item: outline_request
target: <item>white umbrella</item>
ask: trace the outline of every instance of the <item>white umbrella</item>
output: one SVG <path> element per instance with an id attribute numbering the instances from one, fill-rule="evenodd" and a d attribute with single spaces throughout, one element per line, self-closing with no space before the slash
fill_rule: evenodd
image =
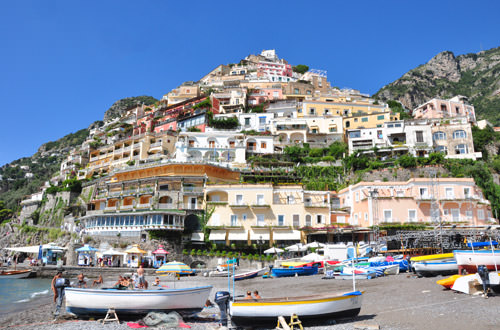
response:
<path id="1" fill-rule="evenodd" d="M 282 253 L 285 251 L 279 248 L 273 247 L 271 248 L 264 251 L 262 251 L 266 254 L 273 254 Z"/>
<path id="2" fill-rule="evenodd" d="M 307 250 L 307 248 L 299 243 L 285 248 L 285 250 L 289 251 L 290 252 L 302 252 Z"/>
<path id="3" fill-rule="evenodd" d="M 326 245 L 322 243 L 321 243 L 314 241 L 316 242 L 309 243 L 304 246 L 307 248 L 318 248 L 323 247 Z"/>
<path id="4" fill-rule="evenodd" d="M 316 253 L 311 253 L 301 258 L 301 260 L 310 261 L 324 260 L 322 259 L 324 258 L 320 255 Z"/>

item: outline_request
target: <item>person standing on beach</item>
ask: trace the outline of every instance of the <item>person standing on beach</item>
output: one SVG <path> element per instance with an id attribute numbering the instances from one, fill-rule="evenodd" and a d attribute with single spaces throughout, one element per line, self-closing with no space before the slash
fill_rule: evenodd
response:
<path id="1" fill-rule="evenodd" d="M 62 277 L 62 271 L 57 271 L 57 272 L 53 279 L 52 278 L 51 286 L 54 293 L 54 303 L 56 303 L 56 309 L 54 313 L 54 317 L 59 315 L 62 304 L 64 297 L 64 280 Z"/>
<path id="2" fill-rule="evenodd" d="M 141 264 L 138 269 L 137 271 L 138 279 L 138 284 L 139 288 L 144 288 L 145 282 L 145 280 L 144 275 L 145 271 L 142 264 Z"/>

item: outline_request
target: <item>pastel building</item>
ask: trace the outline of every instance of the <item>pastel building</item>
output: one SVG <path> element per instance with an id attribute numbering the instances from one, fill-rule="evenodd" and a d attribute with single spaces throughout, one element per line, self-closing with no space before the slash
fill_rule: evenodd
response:
<path id="1" fill-rule="evenodd" d="M 224 244 L 240 244 L 247 245 L 263 241 L 266 247 L 275 244 L 279 246 L 288 245 L 299 242 L 305 242 L 307 237 L 303 229 L 317 228 L 326 226 L 330 220 L 330 213 L 329 192 L 321 191 L 307 191 L 298 185 L 276 186 L 269 184 L 233 184 L 229 185 L 207 185 L 205 192 L 205 197 L 208 208 L 214 208 L 207 226 L 211 227 L 210 242 Z"/>
<path id="2" fill-rule="evenodd" d="M 435 120 L 432 125 L 431 128 L 433 136 L 433 142 L 435 151 L 445 153 L 446 158 L 455 159 L 471 159 L 475 160 L 481 158 L 483 153 L 474 151 L 474 146 L 471 127 L 471 123 L 467 121 L 465 117 L 458 117 L 450 120 L 445 124 L 443 124 L 439 121 Z"/>
<path id="3" fill-rule="evenodd" d="M 447 100 L 436 98 L 431 99 L 413 110 L 413 115 L 415 118 L 440 119 L 444 119 L 458 117 L 465 117 L 469 122 L 474 123 L 476 122 L 475 110 L 473 105 L 469 104 L 466 96 L 456 96 Z"/>
<path id="4" fill-rule="evenodd" d="M 110 180 L 106 181 L 102 180 L 85 188 L 92 192 L 87 208 L 86 215 L 80 218 L 86 234 L 92 235 L 115 236 L 143 237 L 148 231 L 162 231 L 176 235 L 180 235 L 186 226 L 192 231 L 200 230 L 197 215 L 204 211 L 204 188 L 207 181 L 218 183 L 238 182 L 239 178 L 239 173 L 217 166 L 206 164 L 198 164 L 180 163 L 178 164 L 158 164 L 122 170 L 114 173 Z"/>
<path id="5" fill-rule="evenodd" d="M 185 82 L 184 84 L 171 91 L 163 96 L 163 100 L 167 100 L 169 105 L 171 105 L 185 101 L 192 98 L 199 97 L 200 95 L 200 89 L 198 85 L 192 82 Z"/>
<path id="6" fill-rule="evenodd" d="M 473 226 L 488 224 L 492 219 L 490 202 L 484 198 L 480 188 L 475 185 L 473 178 L 415 178 L 404 182 L 362 182 L 348 187 L 338 192 L 338 196 L 342 207 L 348 210 L 350 216 L 345 218 L 354 226 L 367 227 L 384 223 L 407 223 L 432 222 L 440 217 L 443 222 L 460 223 Z M 430 215 L 433 209 L 434 217 Z"/>

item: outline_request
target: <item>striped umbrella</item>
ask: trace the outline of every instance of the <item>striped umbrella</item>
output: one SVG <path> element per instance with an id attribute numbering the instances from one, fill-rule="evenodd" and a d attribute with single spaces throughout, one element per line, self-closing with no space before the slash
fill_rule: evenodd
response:
<path id="1" fill-rule="evenodd" d="M 179 274 L 192 274 L 195 272 L 185 264 L 181 262 L 173 261 L 165 264 L 159 268 L 156 272 L 156 273 L 161 274 L 166 274 L 170 273 Z"/>

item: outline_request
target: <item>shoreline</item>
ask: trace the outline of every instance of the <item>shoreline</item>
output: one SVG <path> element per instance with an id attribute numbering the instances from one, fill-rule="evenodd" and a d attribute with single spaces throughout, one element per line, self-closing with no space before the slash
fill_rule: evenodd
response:
<path id="1" fill-rule="evenodd" d="M 404 273 L 399 275 L 388 276 L 369 280 L 356 280 L 356 289 L 364 292 L 361 313 L 355 318 L 338 320 L 307 328 L 316 329 L 355 329 L 355 325 L 359 322 L 370 325 L 376 325 L 383 329 L 442 329 L 446 328 L 461 329 L 470 329 L 471 325 L 478 329 L 498 329 L 498 307 L 500 303 L 500 296 L 495 296 L 485 299 L 478 296 L 461 294 L 450 290 L 444 290 L 434 282 L 444 277 L 418 278 L 411 274 Z M 322 279 L 322 275 L 311 276 L 271 279 L 257 278 L 235 282 L 236 294 L 242 294 L 247 290 L 259 290 L 262 297 L 297 296 L 308 294 L 318 294 L 327 291 L 352 291 L 352 281 L 336 279 Z M 51 296 L 35 298 L 32 303 L 27 304 L 23 309 L 0 318 L 0 329 L 5 326 L 20 329 L 53 329 L 52 316 L 54 305 Z M 186 277 L 176 280 L 172 277 L 160 277 L 163 285 L 183 287 L 212 284 L 213 288 L 209 298 L 212 302 L 216 291 L 228 291 L 228 278 L 206 277 L 200 276 Z M 189 319 L 184 321 L 194 329 L 214 328 L 217 324 L 212 317 L 218 318 L 218 308 L 203 309 L 201 314 L 209 319 Z M 99 323 L 84 320 L 57 324 L 57 329 L 83 329 L 104 328 Z M 129 329 L 124 322 L 110 326 L 114 329 Z M 147 276 L 147 280 L 151 283 L 155 276 Z M 111 278 L 105 278 L 105 286 L 111 282 Z M 48 322 L 46 326 L 39 323 Z"/>

